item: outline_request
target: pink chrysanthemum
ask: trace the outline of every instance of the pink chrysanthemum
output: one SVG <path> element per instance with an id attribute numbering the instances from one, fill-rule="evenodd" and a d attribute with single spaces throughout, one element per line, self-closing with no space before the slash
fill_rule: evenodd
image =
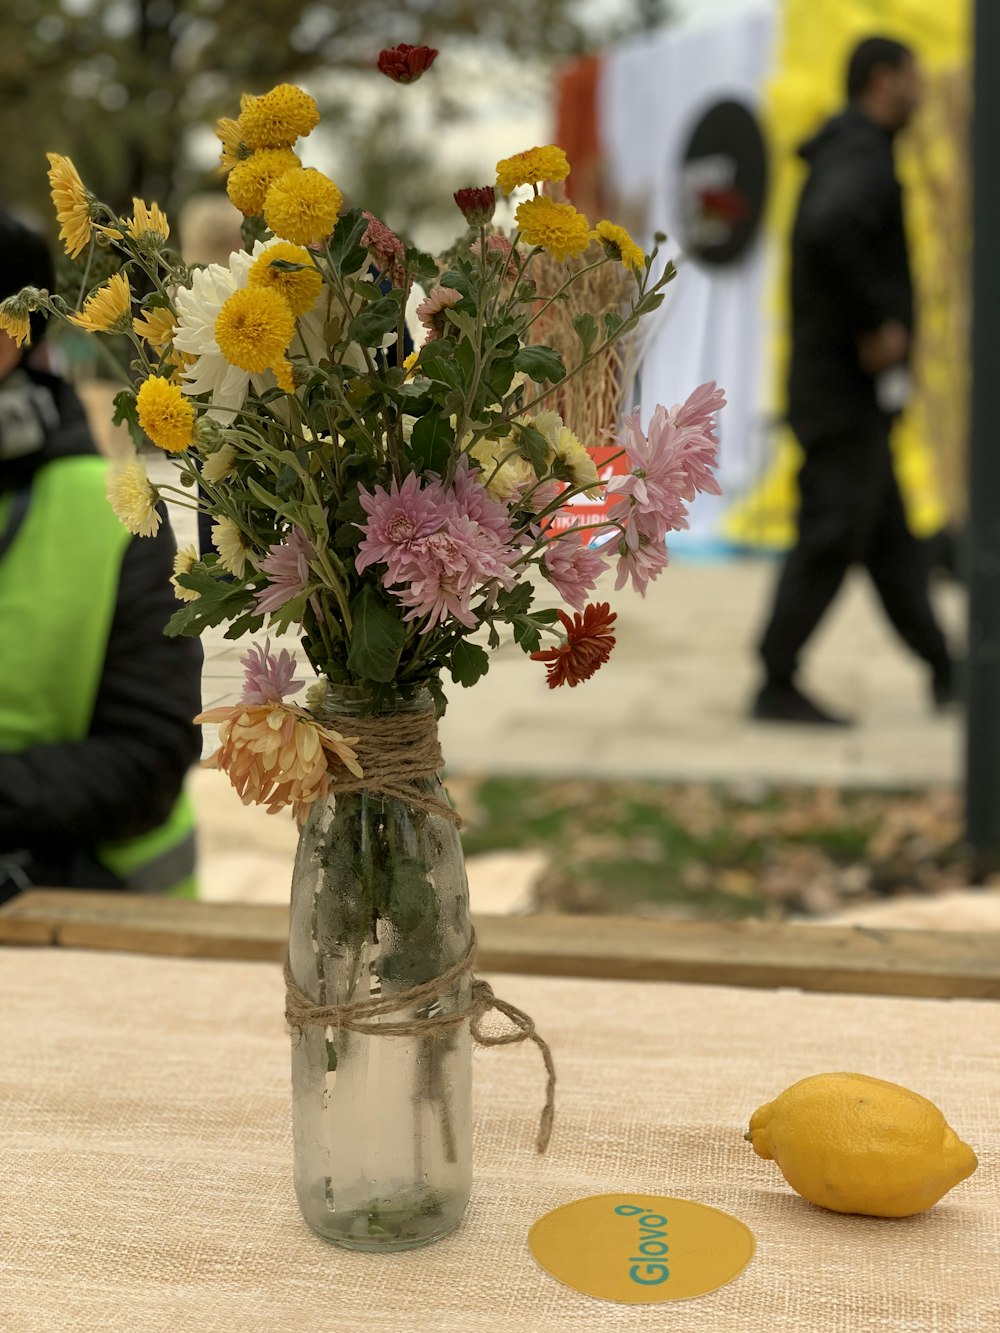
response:
<path id="1" fill-rule="evenodd" d="M 260 570 L 268 576 L 268 584 L 256 594 L 256 610 L 264 616 L 276 611 L 304 591 L 310 580 L 310 560 L 316 559 L 316 553 L 312 545 L 301 529 L 293 527 L 287 537 L 280 543 L 270 547 L 266 555 L 259 563 Z"/>
<path id="2" fill-rule="evenodd" d="M 258 645 L 252 645 L 248 651 L 240 660 L 244 670 L 244 687 L 240 703 L 251 705 L 279 703 L 299 689 L 305 682 L 300 679 L 293 679 L 297 660 L 284 648 L 276 655 L 270 652 L 269 637 L 262 648 Z"/>
<path id="3" fill-rule="evenodd" d="M 472 519 L 505 545 L 510 543 L 513 539 L 507 506 L 492 499 L 484 487 L 481 469 L 471 466 L 467 456 L 463 455 L 457 464 L 449 497 L 449 503 L 459 515 Z"/>
<path id="4" fill-rule="evenodd" d="M 416 315 L 427 331 L 427 341 L 440 339 L 451 326 L 446 316 L 447 310 L 456 305 L 462 298 L 462 294 L 456 289 L 437 284 L 416 308 Z"/>
<path id="5" fill-rule="evenodd" d="M 362 244 L 369 252 L 377 268 L 398 286 L 404 281 L 405 273 L 404 265 L 405 249 L 399 237 L 379 219 L 366 210 L 363 214 L 369 224 L 362 240 Z"/>
<path id="6" fill-rule="evenodd" d="M 617 546 L 618 562 L 615 589 L 619 590 L 630 580 L 635 591 L 644 596 L 649 582 L 655 579 L 668 565 L 668 552 L 655 518 L 647 526 L 643 520 L 650 517 L 634 509 L 626 524 L 624 533 Z"/>
<path id="7" fill-rule="evenodd" d="M 513 247 L 507 238 L 499 235 L 492 235 L 487 237 L 486 246 L 487 259 L 489 264 L 502 264 L 503 260 L 497 260 L 494 256 L 503 256 L 506 260 L 506 278 L 511 281 L 517 277 L 519 269 L 519 252 Z M 470 247 L 470 253 L 479 259 L 482 253 L 482 246 L 481 241 L 477 239 Z"/>
<path id="8" fill-rule="evenodd" d="M 384 582 L 388 585 L 405 580 L 413 563 L 415 545 L 442 527 L 442 490 L 437 482 L 421 488 L 419 476 L 413 471 L 400 486 L 394 479 L 389 491 L 378 485 L 371 495 L 361 487 L 359 493 L 361 503 L 370 520 L 360 527 L 365 536 L 356 559 L 356 567 L 359 573 L 372 564 L 384 563 L 389 567 Z"/>
<path id="9" fill-rule="evenodd" d="M 716 467 L 718 458 L 717 413 L 726 403 L 724 392 L 713 381 L 701 385 L 692 392 L 684 403 L 671 408 L 670 418 L 685 436 L 685 459 L 690 481 L 697 491 L 720 494 L 721 490 L 710 469 Z"/>
<path id="10" fill-rule="evenodd" d="M 543 556 L 543 570 L 558 592 L 569 604 L 582 611 L 599 577 L 607 567 L 607 560 L 603 555 L 581 543 L 577 533 L 570 531 L 547 544 Z"/>

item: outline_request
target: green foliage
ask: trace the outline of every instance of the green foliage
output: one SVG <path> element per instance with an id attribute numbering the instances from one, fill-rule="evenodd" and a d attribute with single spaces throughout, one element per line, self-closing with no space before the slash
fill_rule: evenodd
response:
<path id="1" fill-rule="evenodd" d="M 364 583 L 351 604 L 352 632 L 347 664 L 351 671 L 362 680 L 390 683 L 395 677 L 407 633 L 397 609 L 388 605 L 370 583 Z"/>

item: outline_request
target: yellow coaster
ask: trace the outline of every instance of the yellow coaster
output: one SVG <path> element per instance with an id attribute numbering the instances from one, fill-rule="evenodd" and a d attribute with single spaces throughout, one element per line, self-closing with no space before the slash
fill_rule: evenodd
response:
<path id="1" fill-rule="evenodd" d="M 554 1277 L 583 1294 L 612 1301 L 641 1304 L 689 1299 L 714 1291 L 741 1274 L 756 1253 L 753 1233 L 734 1216 L 703 1204 L 676 1198 L 629 1194 L 606 1194 L 580 1199 L 549 1212 L 536 1222 L 528 1235 L 529 1246 L 537 1262 Z"/>

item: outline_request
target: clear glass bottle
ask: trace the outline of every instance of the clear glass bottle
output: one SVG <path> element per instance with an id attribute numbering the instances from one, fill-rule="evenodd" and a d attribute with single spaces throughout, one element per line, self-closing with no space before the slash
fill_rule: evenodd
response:
<path id="1" fill-rule="evenodd" d="M 427 1244 L 447 1234 L 460 1223 L 471 1191 L 471 1038 L 467 1022 L 441 1034 L 428 1036 L 379 1036 L 312 1026 L 291 1038 L 295 1188 L 304 1219 L 317 1234 L 338 1245 L 361 1250 L 400 1250 Z M 316 805 L 301 832 L 293 876 L 289 952 L 290 970 L 299 989 L 317 1005 L 337 1004 L 404 990 L 440 975 L 467 955 L 471 934 L 464 858 L 457 828 L 448 818 L 375 793 L 345 793 Z M 387 1021 L 408 1021 L 468 1007 L 472 979 L 469 973 L 428 1005 L 393 1013 Z M 367 709 L 363 691 L 330 685 L 317 715 L 323 720 L 358 716 Z M 388 713 L 431 710 L 430 695 L 422 690 L 407 697 L 395 695 Z M 437 777 L 420 780 L 422 792 L 446 800 Z"/>

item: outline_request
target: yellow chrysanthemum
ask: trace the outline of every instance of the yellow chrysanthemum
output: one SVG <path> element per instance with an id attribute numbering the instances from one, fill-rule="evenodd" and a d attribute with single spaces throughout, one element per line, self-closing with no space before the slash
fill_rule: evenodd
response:
<path id="1" fill-rule="evenodd" d="M 251 373 L 259 373 L 277 367 L 282 361 L 295 333 L 295 318 L 286 300 L 278 292 L 265 288 L 248 288 L 237 289 L 223 304 L 215 321 L 215 338 L 221 354 L 230 364 Z"/>
<path id="2" fill-rule="evenodd" d="M 241 111 L 237 126 L 244 142 L 252 149 L 272 148 L 292 145 L 300 137 L 307 135 L 318 125 L 320 118 L 318 108 L 314 98 L 296 86 L 285 83 L 278 85 L 262 96 L 243 95 L 241 99 Z"/>
<path id="3" fill-rule="evenodd" d="M 126 333 L 132 330 L 132 294 L 127 276 L 121 272 L 114 275 L 88 298 L 81 312 L 68 317 L 70 322 L 90 332 Z"/>
<path id="4" fill-rule="evenodd" d="M 497 163 L 497 186 L 507 195 L 519 186 L 535 184 L 541 182 L 560 182 L 568 176 L 570 168 L 565 152 L 556 145 L 548 145 L 521 152 Z"/>
<path id="5" fill-rule="evenodd" d="M 317 268 L 309 251 L 286 241 L 279 241 L 269 247 L 255 260 L 248 273 L 248 286 L 275 290 L 284 297 L 294 314 L 301 315 L 311 310 L 323 286 L 323 277 Z M 275 260 L 301 265 L 299 269 L 287 271 L 273 265 Z"/>
<path id="6" fill-rule="evenodd" d="M 332 180 L 312 167 L 298 171 L 289 171 L 274 183 L 268 191 L 264 204 L 264 217 L 268 226 L 276 235 L 299 245 L 307 245 L 320 242 L 332 232 L 342 205 L 341 191 Z"/>
<path id="7" fill-rule="evenodd" d="M 108 479 L 108 498 L 115 514 L 129 531 L 138 536 L 155 536 L 162 520 L 156 507 L 160 497 L 138 460 L 132 460 L 123 468 L 113 470 Z"/>
<path id="8" fill-rule="evenodd" d="M 227 183 L 227 192 L 232 203 L 246 216 L 261 216 L 266 197 L 272 185 L 288 172 L 301 170 L 301 162 L 290 148 L 263 149 L 239 162 L 231 170 Z"/>
<path id="9" fill-rule="evenodd" d="M 60 225 L 59 237 L 64 243 L 66 254 L 71 258 L 76 258 L 88 246 L 93 229 L 95 199 L 84 186 L 71 160 L 58 154 L 50 153 L 46 155 L 50 166 L 48 174 L 52 198 Z"/>
<path id="10" fill-rule="evenodd" d="M 287 358 L 283 358 L 271 368 L 278 387 L 288 394 L 294 393 L 296 387 L 292 363 Z"/>
<path id="11" fill-rule="evenodd" d="M 218 484 L 233 475 L 236 456 L 235 448 L 230 443 L 226 443 L 205 458 L 202 468 L 202 475 L 209 484 Z"/>
<path id="12" fill-rule="evenodd" d="M 167 306 L 158 306 L 140 312 L 133 320 L 133 331 L 155 351 L 161 352 L 170 346 L 176 325 L 174 312 Z"/>
<path id="13" fill-rule="evenodd" d="M 525 242 L 532 246 L 541 246 L 560 263 L 570 256 L 582 254 L 590 244 L 590 228 L 586 217 L 569 204 L 556 202 L 545 196 L 538 196 L 519 205 L 515 214 L 515 220 Z"/>
<path id="14" fill-rule="evenodd" d="M 410 352 L 404 359 L 403 366 L 406 381 L 412 379 L 419 359 L 419 349 Z"/>
<path id="15" fill-rule="evenodd" d="M 238 121 L 234 119 L 225 117 L 218 120 L 214 133 L 221 143 L 220 167 L 223 172 L 228 172 L 251 154 L 251 150 L 243 140 Z"/>
<path id="16" fill-rule="evenodd" d="M 128 233 L 136 242 L 148 244 L 165 243 L 171 233 L 167 216 L 156 202 L 148 207 L 141 198 L 133 197 L 133 216 L 127 221 L 126 228 Z"/>
<path id="17" fill-rule="evenodd" d="M 193 441 L 196 413 L 194 406 L 177 385 L 162 377 L 153 375 L 144 381 L 137 392 L 137 409 L 139 424 L 153 443 L 168 452 L 177 453 L 185 451 Z"/>
<path id="18" fill-rule="evenodd" d="M 20 296 L 16 294 L 0 302 L 0 330 L 10 336 L 18 347 L 26 343 L 30 344 L 30 309 Z"/>
<path id="19" fill-rule="evenodd" d="M 593 493 L 601 488 L 601 481 L 598 469 L 590 454 L 570 428 L 564 425 L 554 433 L 551 443 L 553 453 L 569 472 L 571 481 L 574 486 L 585 488 L 589 493 Z"/>
<path id="20" fill-rule="evenodd" d="M 516 494 L 534 484 L 537 479 L 531 464 L 516 453 L 512 436 L 501 439 L 482 438 L 472 446 L 470 453 L 483 471 L 477 474 L 489 494 L 498 501 L 507 502 Z"/>
<path id="21" fill-rule="evenodd" d="M 201 595 L 198 591 L 182 585 L 178 582 L 178 575 L 189 574 L 199 560 L 198 553 L 194 545 L 178 550 L 173 563 L 173 575 L 170 580 L 176 599 L 187 602 L 198 600 Z"/>
<path id="22" fill-rule="evenodd" d="M 253 802 L 266 805 L 270 814 L 291 805 L 298 823 L 302 824 L 315 801 L 326 797 L 332 776 L 334 784 L 346 771 L 358 778 L 364 775 L 355 750 L 359 737 L 346 737 L 334 729 L 322 725 L 305 710 L 293 704 L 278 702 L 258 704 L 242 704 L 208 710 L 193 719 L 198 723 L 217 723 L 220 749 L 202 764 L 225 771 L 245 804 Z"/>
<path id="23" fill-rule="evenodd" d="M 219 562 L 228 572 L 241 579 L 245 576 L 250 553 L 242 531 L 237 524 L 227 517 L 223 516 L 212 527 L 212 539 L 219 556 Z"/>
<path id="24" fill-rule="evenodd" d="M 645 255 L 641 248 L 635 243 L 626 229 L 607 220 L 601 220 L 592 234 L 595 239 L 600 240 L 608 257 L 619 261 L 641 273 L 645 263 Z"/>

